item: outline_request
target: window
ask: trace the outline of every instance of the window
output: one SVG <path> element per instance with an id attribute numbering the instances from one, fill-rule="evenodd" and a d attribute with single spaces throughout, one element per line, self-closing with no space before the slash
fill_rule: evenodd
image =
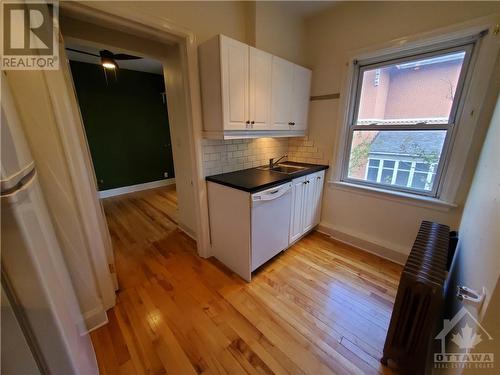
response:
<path id="1" fill-rule="evenodd" d="M 435 46 L 394 56 L 355 62 L 354 74 L 344 163 L 342 170 L 342 180 L 352 183 L 373 186 L 425 195 L 436 196 L 450 146 L 450 140 L 458 115 L 458 110 L 471 55 L 475 41 L 471 39 L 444 46 Z"/>

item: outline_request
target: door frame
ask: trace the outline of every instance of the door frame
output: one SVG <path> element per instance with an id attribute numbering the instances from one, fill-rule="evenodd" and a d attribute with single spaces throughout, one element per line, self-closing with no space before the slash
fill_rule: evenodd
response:
<path id="1" fill-rule="evenodd" d="M 61 14 L 119 31 L 130 33 L 149 39 L 164 43 L 177 45 L 179 53 L 179 66 L 182 77 L 182 84 L 172 90 L 167 90 L 167 96 L 172 97 L 172 102 L 182 101 L 189 136 L 187 142 L 192 161 L 191 166 L 191 183 L 195 205 L 194 210 L 196 226 L 195 233 L 189 233 L 196 241 L 198 255 L 204 258 L 210 257 L 210 248 L 207 195 L 205 181 L 203 176 L 201 147 L 202 135 L 202 119 L 196 36 L 192 31 L 176 24 L 163 17 L 144 13 L 142 9 L 131 3 L 126 8 L 117 6 L 112 3 L 78 3 L 77 2 L 60 2 Z M 74 151 L 86 153 L 85 157 L 91 160 L 90 153 L 86 144 Z M 79 115 L 76 98 L 70 101 L 76 104 L 66 110 Z M 71 77 L 67 63 L 62 65 L 62 69 L 68 70 L 64 72 L 65 77 Z M 65 90 L 62 94 L 76 96 L 72 90 Z M 97 187 L 93 183 L 93 189 L 97 191 Z M 181 229 L 186 232 L 186 228 L 181 225 Z M 79 123 L 83 128 L 83 124 L 80 119 Z"/>

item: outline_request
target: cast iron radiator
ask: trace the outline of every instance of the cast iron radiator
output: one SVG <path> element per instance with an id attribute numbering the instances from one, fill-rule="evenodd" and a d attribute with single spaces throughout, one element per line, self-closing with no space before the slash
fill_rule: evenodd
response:
<path id="1" fill-rule="evenodd" d="M 395 362 L 403 374 L 424 374 L 426 370 L 426 364 L 435 328 L 436 321 L 440 315 L 444 298 L 444 285 L 446 278 L 450 234 L 450 230 L 448 226 L 427 221 L 423 221 L 401 276 L 393 311 L 381 361 L 386 366 L 389 359 Z"/>

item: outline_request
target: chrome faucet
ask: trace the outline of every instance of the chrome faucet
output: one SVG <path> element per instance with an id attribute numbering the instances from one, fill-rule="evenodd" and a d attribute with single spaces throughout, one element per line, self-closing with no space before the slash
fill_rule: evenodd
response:
<path id="1" fill-rule="evenodd" d="M 274 158 L 270 158 L 269 161 L 269 169 L 275 168 L 273 167 L 278 164 L 280 160 L 284 159 L 282 158 L 286 158 L 289 156 L 286 154 L 282 156 L 275 162 L 274 163 Z"/>

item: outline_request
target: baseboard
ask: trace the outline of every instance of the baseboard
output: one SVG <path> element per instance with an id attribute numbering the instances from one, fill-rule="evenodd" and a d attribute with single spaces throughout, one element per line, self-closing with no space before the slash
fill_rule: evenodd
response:
<path id="1" fill-rule="evenodd" d="M 140 184 L 117 188 L 113 189 L 103 190 L 99 192 L 99 198 L 105 198 L 135 192 L 155 188 L 166 186 L 170 185 L 175 184 L 175 178 L 170 178 L 172 179 L 167 179 L 156 181 Z"/>
<path id="2" fill-rule="evenodd" d="M 90 332 L 108 323 L 108 319 L 107 316 L 106 311 L 101 308 L 96 308 L 83 314 L 84 319 L 88 332 Z"/>
<path id="3" fill-rule="evenodd" d="M 186 226 L 181 223 L 178 223 L 178 228 L 187 235 L 195 241 L 196 241 L 196 236 L 195 232 Z"/>
<path id="4" fill-rule="evenodd" d="M 406 254 L 402 251 L 394 250 L 394 247 L 391 248 L 386 245 L 383 245 L 370 239 L 364 238 L 357 234 L 348 233 L 337 229 L 331 226 L 321 223 L 316 228 L 317 231 L 325 234 L 340 242 L 350 245 L 398 264 L 405 265 L 408 254 Z"/>

